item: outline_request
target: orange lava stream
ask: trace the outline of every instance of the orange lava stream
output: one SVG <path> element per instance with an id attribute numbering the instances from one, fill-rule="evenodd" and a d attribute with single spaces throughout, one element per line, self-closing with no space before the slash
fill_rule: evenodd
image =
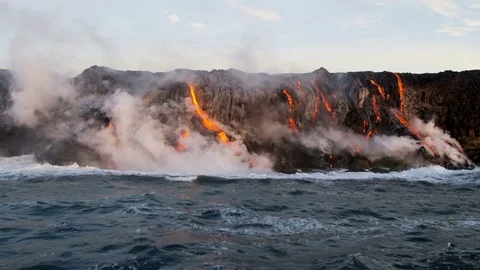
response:
<path id="1" fill-rule="evenodd" d="M 225 132 L 223 131 L 222 131 L 217 134 L 217 138 L 222 142 L 224 143 L 228 143 L 229 141 L 229 140 Z"/>
<path id="2" fill-rule="evenodd" d="M 290 116 L 288 119 L 288 128 L 293 130 L 298 131 L 296 124 L 292 116 L 294 104 L 294 101 L 292 97 L 289 92 L 285 89 L 284 88 L 283 93 L 286 96 L 289 107 L 289 112 Z"/>
<path id="3" fill-rule="evenodd" d="M 372 96 L 372 103 L 375 115 L 376 115 L 376 119 L 378 122 L 381 121 L 381 117 L 377 104 L 375 96 Z"/>
<path id="4" fill-rule="evenodd" d="M 415 130 L 414 130 L 410 127 L 408 122 L 403 116 L 398 113 L 394 112 L 395 116 L 400 123 L 406 127 L 407 127 L 408 130 L 418 138 L 421 140 L 425 139 L 424 138 L 420 133 Z"/>
<path id="5" fill-rule="evenodd" d="M 185 129 L 182 129 L 180 133 L 180 138 L 175 148 L 178 152 L 181 152 L 185 150 L 185 144 L 181 141 L 184 139 L 188 137 L 189 135 L 189 130 Z"/>
<path id="6" fill-rule="evenodd" d="M 202 123 L 205 128 L 211 131 L 217 132 L 217 137 L 220 141 L 224 143 L 228 143 L 230 141 L 229 140 L 226 134 L 214 120 L 209 119 L 208 115 L 201 109 L 197 100 L 195 93 L 195 87 L 190 84 L 188 84 L 190 90 L 190 94 L 192 101 L 193 105 L 195 106 L 197 115 L 202 119 Z"/>
<path id="7" fill-rule="evenodd" d="M 435 154 L 433 147 L 425 142 L 425 137 L 417 131 L 411 128 L 409 125 L 408 121 L 403 116 L 398 113 L 394 113 L 396 118 L 397 118 L 402 125 L 403 125 L 413 134 L 420 140 L 421 140 L 422 144 L 427 148 L 433 153 Z"/>
<path id="8" fill-rule="evenodd" d="M 284 88 L 283 93 L 286 96 L 289 107 L 289 113 L 292 113 L 293 109 L 294 102 L 292 97 L 289 92 L 285 89 Z"/>
<path id="9" fill-rule="evenodd" d="M 370 140 L 371 134 L 372 136 L 373 131 L 371 129 L 371 132 L 370 130 L 366 136 L 367 141 Z"/>
<path id="10" fill-rule="evenodd" d="M 378 90 L 382 97 L 385 99 L 385 97 L 384 88 L 378 84 L 373 80 L 370 80 L 371 84 L 372 84 L 377 87 Z"/>
<path id="11" fill-rule="evenodd" d="M 363 133 L 366 133 L 367 126 L 367 122 L 365 119 L 363 122 Z"/>
<path id="12" fill-rule="evenodd" d="M 317 93 L 317 97 L 315 101 L 315 110 L 314 114 L 315 116 L 318 111 L 318 95 L 321 98 L 323 103 L 326 110 L 330 115 L 331 120 L 335 119 L 334 118 L 333 110 L 325 97 L 316 84 L 315 79 L 313 79 L 312 83 Z"/>
<path id="13" fill-rule="evenodd" d="M 297 81 L 296 89 L 301 93 L 304 98 L 306 97 L 306 94 L 302 88 L 301 82 L 299 81 Z"/>
<path id="14" fill-rule="evenodd" d="M 318 107 L 319 99 L 318 92 L 315 98 L 314 109 L 314 110 L 312 114 L 312 123 L 314 123 L 316 118 L 316 116 L 318 113 Z"/>
<path id="15" fill-rule="evenodd" d="M 298 129 L 295 122 L 293 118 L 289 117 L 288 122 L 289 122 L 288 124 L 288 128 L 294 130 L 294 131 L 298 131 Z"/>
<path id="16" fill-rule="evenodd" d="M 120 142 L 120 141 L 118 137 L 114 126 L 111 121 L 110 121 L 107 127 L 108 129 L 111 133 L 114 138 L 114 146 L 117 147 L 119 146 Z"/>
<path id="17" fill-rule="evenodd" d="M 403 83 L 399 74 L 395 73 L 393 74 L 396 76 L 398 88 L 400 100 L 400 109 L 403 113 L 404 111 L 404 87 Z"/>

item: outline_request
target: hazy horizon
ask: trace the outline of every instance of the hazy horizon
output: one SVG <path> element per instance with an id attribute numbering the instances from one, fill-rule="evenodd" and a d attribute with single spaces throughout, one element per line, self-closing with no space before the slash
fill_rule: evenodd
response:
<path id="1" fill-rule="evenodd" d="M 331 72 L 366 71 L 386 71 L 420 73 L 433 73 L 449 70 L 458 71 L 479 69 L 480 55 L 476 46 L 480 41 L 480 4 L 473 0 L 397 0 L 333 1 L 329 0 L 317 1 L 309 0 L 290 2 L 267 0 L 260 3 L 252 0 L 213 0 L 200 2 L 185 0 L 174 3 L 165 0 L 133 2 L 121 0 L 115 2 L 87 0 L 83 1 L 68 1 L 0 0 L 0 28 L 4 34 L 0 39 L 0 68 L 14 69 L 20 59 L 55 67 L 59 71 L 74 75 L 94 65 L 104 66 L 120 70 L 144 70 L 159 72 L 180 69 L 206 70 L 235 68 L 247 72 L 284 73 L 305 73 L 323 67 Z"/>

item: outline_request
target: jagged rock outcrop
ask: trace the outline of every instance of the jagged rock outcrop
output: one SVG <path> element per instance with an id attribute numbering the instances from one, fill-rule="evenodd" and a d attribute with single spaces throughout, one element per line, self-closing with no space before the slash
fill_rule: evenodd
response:
<path id="1" fill-rule="evenodd" d="M 374 135 L 409 136 L 422 142 L 421 135 L 411 129 L 405 119 L 417 116 L 426 121 L 434 118 L 437 125 L 446 130 L 464 146 L 467 154 L 476 162 L 480 161 L 479 124 L 477 101 L 480 97 L 480 71 L 453 72 L 449 71 L 436 74 L 398 74 L 387 72 L 376 73 L 370 72 L 330 73 L 322 68 L 307 74 L 279 74 L 245 73 L 234 69 L 205 71 L 177 70 L 161 73 L 137 71 L 119 71 L 97 66 L 93 66 L 71 80 L 78 94 L 77 100 L 93 96 L 102 99 L 120 89 L 142 98 L 144 104 L 161 104 L 171 102 L 183 105 L 185 98 L 190 97 L 189 85 L 194 88 L 202 110 L 241 138 L 250 152 L 269 153 L 275 157 L 275 169 L 286 172 L 334 167 L 343 167 L 356 169 L 389 167 L 399 169 L 411 166 L 413 162 L 429 162 L 453 168 L 467 168 L 472 165 L 467 162 L 454 164 L 447 158 L 429 154 L 428 144 L 412 157 L 408 163 L 388 158 L 372 161 L 356 150 L 336 149 L 336 156 L 322 150 L 309 148 L 300 142 L 299 134 L 310 134 L 319 129 L 328 129 L 332 127 L 365 136 L 367 140 Z M 37 153 L 44 160 L 57 163 L 91 159 L 95 161 L 97 166 L 102 166 L 102 159 L 94 149 L 88 149 L 73 138 L 53 143 L 40 133 L 52 122 L 51 118 L 32 130 L 25 127 L 17 127 L 6 115 L 2 120 L 10 131 L 0 133 L 0 146 L 6 154 L 19 154 L 31 151 Z M 72 121 L 86 121 L 94 118 L 96 123 L 109 122 L 109 116 L 94 101 L 77 116 L 69 116 Z M 0 74 L 0 109 L 9 107 L 8 85 L 12 84 L 11 75 Z M 156 116 L 159 122 L 171 124 L 172 110 L 167 113 L 159 112 Z M 290 133 L 279 133 L 277 129 L 279 125 L 288 126 Z M 21 147 L 13 146 L 10 140 L 19 141 L 24 141 L 30 141 Z M 177 118 L 185 117 L 185 111 L 180 105 Z M 201 129 L 200 120 L 189 117 L 187 121 L 197 121 L 196 128 Z"/>

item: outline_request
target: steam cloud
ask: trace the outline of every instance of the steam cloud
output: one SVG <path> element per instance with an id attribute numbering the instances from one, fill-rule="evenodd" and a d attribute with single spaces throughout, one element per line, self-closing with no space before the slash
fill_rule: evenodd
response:
<path id="1" fill-rule="evenodd" d="M 73 133 L 78 133 L 77 141 L 97 150 L 103 157 L 111 161 L 115 168 L 126 170 L 138 170 L 159 171 L 167 173 L 227 173 L 266 172 L 271 171 L 273 162 L 271 157 L 249 153 L 240 136 L 229 130 L 229 135 L 236 139 L 227 145 L 210 136 L 193 129 L 189 123 L 189 117 L 179 117 L 178 111 L 191 115 L 195 114 L 190 98 L 186 98 L 184 104 L 166 103 L 149 105 L 145 101 L 141 86 L 135 94 L 119 89 L 114 94 L 96 100 L 111 119 L 111 125 L 100 129 L 88 127 L 81 121 L 59 121 L 58 108 L 63 104 L 70 109 L 61 111 L 61 117 L 69 117 L 83 106 L 90 102 L 92 98 L 81 96 L 72 85 L 58 70 L 68 70 L 61 63 L 68 60 L 67 53 L 59 53 L 52 49 L 49 53 L 45 54 L 38 50 L 39 40 L 52 41 L 56 44 L 67 44 L 79 42 L 79 37 L 63 29 L 57 28 L 45 18 L 32 16 L 36 23 L 50 27 L 41 27 L 16 36 L 12 39 L 10 53 L 16 84 L 12 97 L 13 105 L 8 112 L 19 125 L 35 127 L 51 120 L 56 123 L 43 132 L 57 139 L 68 137 Z M 362 156 L 372 161 L 388 158 L 401 161 L 411 159 L 424 146 L 432 156 L 446 157 L 460 164 L 467 159 L 457 142 L 431 122 L 426 124 L 415 118 L 410 126 L 426 137 L 421 141 L 408 137 L 388 136 L 384 135 L 372 136 L 368 141 L 364 135 L 339 127 L 332 126 L 319 128 L 309 134 L 300 134 L 295 137 L 303 146 L 326 153 L 337 154 L 345 153 Z M 282 124 L 266 121 L 263 126 L 263 139 L 278 140 L 283 137 L 289 137 L 290 131 Z M 255 62 L 248 48 L 237 56 L 245 61 L 242 65 L 251 65 Z M 108 47 L 97 34 L 86 35 L 104 49 Z M 172 75 L 168 80 L 181 81 L 185 82 L 189 79 L 183 75 Z M 0 1 L 0 10 L 12 11 L 12 7 Z M 157 116 L 161 114 L 169 116 L 166 121 L 159 121 Z M 32 23 L 16 21 L 16 25 L 23 27 Z M 4 16 L 4 20 L 17 20 L 17 18 Z M 188 131 L 189 136 L 181 137 L 183 131 Z M 182 144 L 181 150 L 177 149 L 176 144 Z"/>

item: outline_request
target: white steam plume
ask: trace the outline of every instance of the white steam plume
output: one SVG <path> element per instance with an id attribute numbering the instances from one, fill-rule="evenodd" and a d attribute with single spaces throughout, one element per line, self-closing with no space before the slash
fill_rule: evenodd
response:
<path id="1" fill-rule="evenodd" d="M 401 161 L 406 159 L 415 152 L 420 149 L 420 145 L 416 140 L 406 137 L 388 136 L 382 135 L 378 136 L 374 136 L 369 140 L 363 135 L 355 133 L 349 130 L 343 130 L 336 127 L 330 127 L 326 128 L 319 128 L 313 133 L 308 135 L 302 136 L 300 140 L 303 145 L 309 148 L 317 149 L 325 153 L 335 154 L 346 153 L 354 155 L 361 155 L 367 158 L 371 161 L 376 161 L 383 158 L 390 158 Z"/>
<path id="2" fill-rule="evenodd" d="M 159 105 L 145 106 L 140 98 L 118 90 L 105 104 L 105 109 L 111 114 L 113 126 L 81 137 L 82 142 L 99 151 L 104 157 L 108 157 L 119 169 L 128 170 L 136 170 L 159 171 L 167 173 L 218 174 L 240 173 L 251 172 L 269 172 L 272 165 L 268 158 L 261 156 L 249 154 L 243 144 L 239 140 L 231 142 L 227 145 L 216 141 L 213 137 L 206 137 L 195 131 L 191 130 L 177 119 L 170 119 L 176 122 L 177 126 L 167 126 L 154 119 L 152 115 L 159 111 L 169 111 L 166 107 Z M 169 134 L 175 134 L 182 146 L 182 151 L 177 150 L 175 146 L 167 143 Z M 180 130 L 188 130 L 188 137 L 180 137 Z M 192 109 L 190 113 L 194 113 Z"/>
<path id="3" fill-rule="evenodd" d="M 317 149 L 325 153 L 336 154 L 345 153 L 362 156 L 373 162 L 386 158 L 404 162 L 408 162 L 415 154 L 419 150 L 424 147 L 432 158 L 440 158 L 450 162 L 454 165 L 464 165 L 472 163 L 464 153 L 459 143 L 447 133 L 435 126 L 434 122 L 425 123 L 417 118 L 412 119 L 410 128 L 416 131 L 424 137 L 420 141 L 409 137 L 405 137 L 381 135 L 373 135 L 368 140 L 366 136 L 354 132 L 336 127 L 318 128 L 313 134 L 301 135 L 300 142 L 305 146 L 312 149 Z"/>

